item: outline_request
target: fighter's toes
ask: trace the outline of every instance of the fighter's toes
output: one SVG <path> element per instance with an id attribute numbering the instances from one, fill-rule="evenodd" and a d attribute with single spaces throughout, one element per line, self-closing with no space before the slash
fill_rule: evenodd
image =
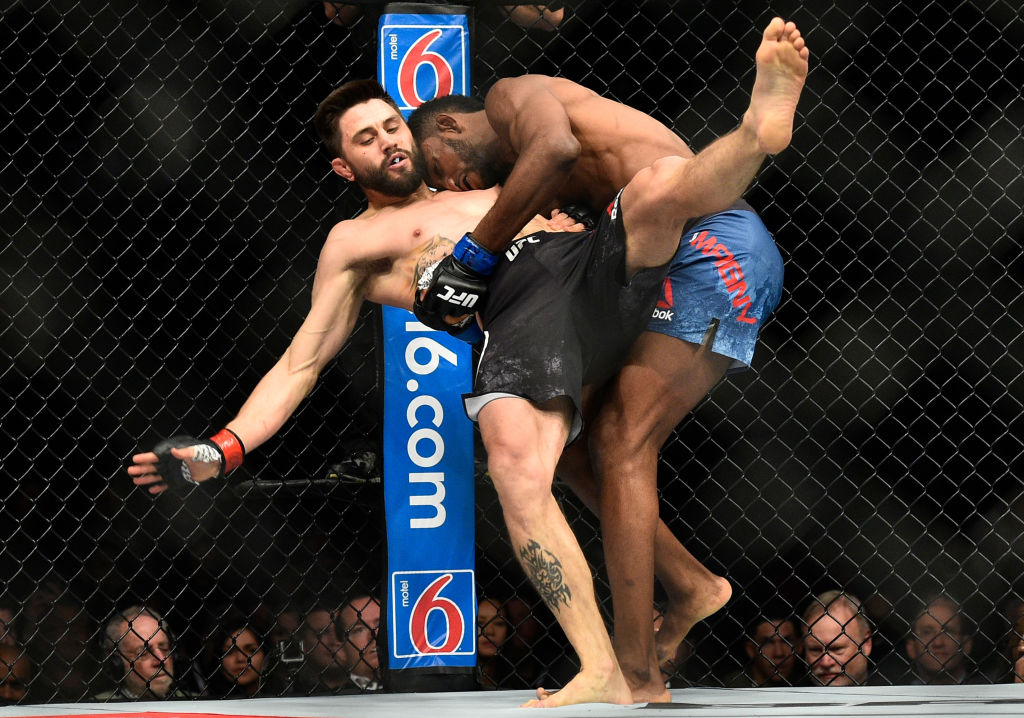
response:
<path id="1" fill-rule="evenodd" d="M 786 24 L 780 17 L 775 17 L 770 22 L 763 34 L 764 40 L 779 40 L 785 29 Z"/>

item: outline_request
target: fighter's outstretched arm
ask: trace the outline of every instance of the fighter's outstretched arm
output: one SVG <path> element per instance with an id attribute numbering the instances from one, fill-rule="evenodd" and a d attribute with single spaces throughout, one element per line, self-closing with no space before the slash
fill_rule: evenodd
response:
<path id="1" fill-rule="evenodd" d="M 348 261 L 345 240 L 345 222 L 333 229 L 321 253 L 313 289 L 310 311 L 282 357 L 260 381 L 239 412 L 226 426 L 228 440 L 234 435 L 247 452 L 271 438 L 286 422 L 313 388 L 322 369 L 341 349 L 352 331 L 364 297 L 366 273 L 356 264 Z M 218 475 L 222 469 L 222 456 L 210 455 L 215 448 L 205 444 L 170 449 L 170 455 L 185 462 L 191 481 L 200 482 Z M 128 471 L 136 485 L 158 495 L 168 487 L 167 477 L 162 476 L 158 456 L 153 450 L 134 455 Z"/>
<path id="2" fill-rule="evenodd" d="M 516 232 L 536 215 L 546 213 L 573 171 L 580 154 L 580 144 L 574 134 L 564 106 L 549 90 L 545 78 L 533 74 L 499 80 L 486 95 L 485 106 L 488 121 L 496 132 L 517 156 L 513 168 L 492 208 L 480 221 L 472 233 L 475 241 L 495 254 L 503 251 L 515 236 Z"/>

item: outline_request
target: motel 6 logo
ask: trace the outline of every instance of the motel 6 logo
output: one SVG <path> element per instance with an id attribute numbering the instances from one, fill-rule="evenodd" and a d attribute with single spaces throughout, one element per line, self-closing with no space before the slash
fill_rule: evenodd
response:
<path id="1" fill-rule="evenodd" d="M 392 639 L 396 658 L 406 658 L 425 655 L 472 655 L 476 649 L 475 616 L 467 617 L 465 609 L 476 605 L 473 572 L 469 570 L 446 571 L 412 571 L 392 573 L 393 603 Z"/>
<path id="2" fill-rule="evenodd" d="M 451 94 L 468 94 L 468 27 L 463 16 L 428 16 L 437 19 L 428 25 L 422 22 L 423 16 L 393 15 L 391 21 L 380 28 L 380 61 L 385 89 L 395 98 L 403 112 L 410 111 L 430 99 Z M 402 18 L 419 18 L 420 23 L 403 23 Z"/>

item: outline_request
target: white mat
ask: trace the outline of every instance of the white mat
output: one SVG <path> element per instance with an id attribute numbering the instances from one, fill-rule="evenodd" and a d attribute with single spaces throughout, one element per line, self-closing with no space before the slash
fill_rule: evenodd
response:
<path id="1" fill-rule="evenodd" d="M 953 717 L 1024 716 L 1024 685 L 752 689 L 693 688 L 672 690 L 673 704 L 621 706 L 594 704 L 543 710 L 536 718 L 762 718 L 805 718 L 809 716 L 874 717 Z M 459 693 L 385 694 L 305 698 L 272 698 L 247 700 L 56 704 L 0 707 L 0 717 L 87 716 L 119 715 L 140 718 L 191 718 L 201 716 L 264 716 L 276 718 L 499 718 L 528 716 L 535 712 L 517 707 L 533 695 L 528 691 L 482 691 Z"/>

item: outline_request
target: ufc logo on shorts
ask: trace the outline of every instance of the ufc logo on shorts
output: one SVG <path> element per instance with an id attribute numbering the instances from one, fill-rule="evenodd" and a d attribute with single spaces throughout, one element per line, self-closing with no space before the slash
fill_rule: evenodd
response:
<path id="1" fill-rule="evenodd" d="M 458 294 L 455 293 L 455 288 L 446 284 L 444 287 L 444 293 L 438 295 L 438 299 L 448 302 L 450 304 L 467 308 L 473 308 L 479 299 L 479 294 L 464 291 Z"/>
<path id="2" fill-rule="evenodd" d="M 510 262 L 514 261 L 520 252 L 525 243 L 537 243 L 541 241 L 534 236 L 530 235 L 519 239 L 514 242 L 505 253 L 507 259 Z"/>

